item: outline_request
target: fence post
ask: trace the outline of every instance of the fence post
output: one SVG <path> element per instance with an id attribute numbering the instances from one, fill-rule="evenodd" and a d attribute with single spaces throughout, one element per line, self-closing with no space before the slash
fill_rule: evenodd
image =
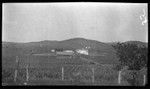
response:
<path id="1" fill-rule="evenodd" d="M 146 75 L 143 75 L 143 85 L 147 84 L 146 83 Z"/>
<path id="2" fill-rule="evenodd" d="M 62 67 L 62 80 L 64 80 L 64 67 Z"/>
<path id="3" fill-rule="evenodd" d="M 118 84 L 121 84 L 121 70 L 119 71 L 118 80 Z"/>
<path id="4" fill-rule="evenodd" d="M 92 79 L 93 84 L 94 82 L 94 68 L 92 68 L 92 74 L 93 72 Z"/>
<path id="5" fill-rule="evenodd" d="M 17 74 L 18 70 L 17 72 L 17 68 L 15 71 L 14 81 L 16 82 Z"/>
<path id="6" fill-rule="evenodd" d="M 28 70 L 28 66 L 27 64 L 26 71 L 26 80 L 28 83 L 29 75 Z"/>
<path id="7" fill-rule="evenodd" d="M 16 67 L 15 72 L 14 81 L 16 82 L 17 75 L 18 71 L 18 56 L 16 56 Z"/>
<path id="8" fill-rule="evenodd" d="M 27 84 L 29 78 L 28 69 L 28 64 L 26 67 L 26 83 L 25 81 L 24 85 L 28 85 Z"/>

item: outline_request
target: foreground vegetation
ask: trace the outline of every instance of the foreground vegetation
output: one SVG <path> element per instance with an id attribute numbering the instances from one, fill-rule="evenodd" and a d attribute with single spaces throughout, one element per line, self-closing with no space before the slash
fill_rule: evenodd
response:
<path id="1" fill-rule="evenodd" d="M 123 71 L 125 72 L 124 79 L 126 79 L 128 82 L 129 83 L 134 86 L 138 86 L 141 85 L 141 81 L 143 82 L 142 78 L 143 76 L 147 76 L 147 71 L 148 55 L 148 48 L 145 46 L 138 45 L 136 44 L 122 43 L 118 43 L 112 46 L 116 49 L 118 58 L 119 58 L 119 62 L 120 62 L 116 67 L 117 70 Z"/>
<path id="2" fill-rule="evenodd" d="M 122 78 L 120 86 L 121 85 L 127 85 L 136 86 L 143 85 L 143 75 L 147 75 L 147 59 L 148 61 L 147 54 L 147 48 L 145 47 L 140 47 L 134 44 L 116 43 L 118 44 L 113 45 L 117 53 L 116 53 L 119 60 L 119 62 L 118 63 L 110 61 L 110 58 L 116 59 L 112 56 L 113 55 L 109 56 L 110 53 L 104 57 L 100 56 L 83 56 L 83 55 L 72 57 L 74 58 L 59 56 L 44 56 L 22 55 L 18 55 L 19 57 L 19 61 L 17 65 L 16 62 L 16 54 L 14 55 L 10 54 L 8 55 L 4 53 L 3 52 L 2 61 L 2 81 L 3 83 L 12 84 L 18 84 L 16 85 L 22 84 L 25 82 L 32 85 L 37 85 L 35 84 L 42 85 L 64 84 L 87 85 L 89 84 L 94 85 L 119 85 L 118 82 L 118 72 L 122 70 Z M 94 61 L 99 63 L 97 64 L 83 60 L 82 60 L 80 56 L 89 60 L 93 60 Z M 26 76 L 27 72 L 26 67 L 28 65 L 29 80 L 27 82 L 26 80 Z M 14 82 L 14 77 L 16 68 L 18 70 L 17 79 L 16 77 L 16 82 Z M 3 51 L 7 53 L 7 52 L 8 51 L 4 50 Z M 62 73 L 62 68 L 64 68 L 64 70 Z M 12 53 L 14 52 L 9 52 Z M 63 76 L 64 78 L 61 77 Z"/>

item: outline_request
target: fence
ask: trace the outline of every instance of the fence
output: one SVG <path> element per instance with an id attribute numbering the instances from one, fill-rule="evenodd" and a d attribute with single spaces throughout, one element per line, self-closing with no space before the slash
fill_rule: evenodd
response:
<path id="1" fill-rule="evenodd" d="M 30 82 L 35 81 L 49 81 L 47 82 L 60 81 L 64 82 L 68 81 L 74 84 L 82 84 L 107 85 L 129 85 L 129 84 L 126 80 L 132 79 L 130 75 L 131 75 L 131 71 L 125 70 L 127 71 L 118 71 L 113 69 L 113 65 L 74 65 L 70 64 L 66 65 L 59 65 L 51 63 L 45 63 L 44 65 L 32 64 L 33 65 L 25 63 L 20 66 L 19 65 L 18 60 L 16 60 L 17 66 L 18 67 L 12 68 L 4 68 L 2 71 L 2 82 L 12 82 L 12 81 L 24 84 L 30 84 Z M 144 74 L 141 73 L 139 78 L 141 82 L 141 85 L 145 85 L 146 83 L 146 74 L 142 75 Z M 47 68 L 47 65 L 54 65 L 52 66 L 48 66 Z"/>
<path id="2" fill-rule="evenodd" d="M 37 80 L 43 80 L 56 81 L 54 80 L 66 81 L 75 82 L 76 84 L 79 83 L 98 83 L 103 85 L 108 84 L 116 85 L 118 82 L 117 83 L 118 73 L 116 71 L 112 70 L 109 68 L 106 69 L 106 65 L 105 67 L 101 66 L 98 67 L 85 65 L 67 65 L 65 66 L 57 66 L 50 68 L 31 68 L 28 66 L 25 68 L 21 68 L 17 70 L 14 70 L 14 68 L 11 72 L 13 76 L 9 79 L 13 79 L 16 83 L 18 81 L 24 83 L 22 82 L 27 82 Z M 10 68 L 8 71 L 11 70 Z M 3 77 L 4 79 L 4 74 Z"/>
<path id="3" fill-rule="evenodd" d="M 90 84 L 107 85 L 129 85 L 127 81 L 124 80 L 131 79 L 132 79 L 131 72 L 127 71 L 125 72 L 119 71 L 119 72 L 112 69 L 106 66 L 101 66 L 97 67 L 93 66 L 73 65 L 68 65 L 66 66 L 60 66 L 58 67 L 56 66 L 52 68 L 31 68 L 27 66 L 26 68 L 21 68 L 17 70 L 10 68 L 3 70 L 3 76 L 2 74 L 3 81 L 13 81 L 17 82 L 22 83 L 33 81 L 44 80 L 53 81 L 57 80 L 62 81 L 69 81 L 76 84 Z M 146 75 L 142 75 L 142 74 L 138 77 L 140 77 L 141 84 L 145 85 L 146 83 Z"/>

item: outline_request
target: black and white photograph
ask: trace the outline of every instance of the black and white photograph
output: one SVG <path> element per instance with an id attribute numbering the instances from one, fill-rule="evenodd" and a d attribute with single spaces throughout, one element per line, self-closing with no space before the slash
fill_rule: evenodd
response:
<path id="1" fill-rule="evenodd" d="M 57 86 L 61 85 L 70 86 L 74 85 L 77 86 L 146 86 L 148 83 L 148 26 L 148 3 L 131 3 L 99 2 L 67 2 L 27 3 L 2 3 L 2 71 L 2 86 L 53 86 L 53 85 Z"/>

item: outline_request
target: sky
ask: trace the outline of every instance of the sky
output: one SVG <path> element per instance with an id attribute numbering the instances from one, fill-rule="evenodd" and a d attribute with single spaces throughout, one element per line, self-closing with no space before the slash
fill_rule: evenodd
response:
<path id="1" fill-rule="evenodd" d="M 31 42 L 47 40 L 58 40 L 58 41 L 79 37 L 88 39 L 95 40 L 102 42 L 116 42 L 121 41 L 121 42 L 133 40 L 145 42 L 148 42 L 148 14 L 147 3 L 103 3 L 82 2 L 78 3 L 3 3 L 2 10 L 2 41 L 15 42 Z"/>

